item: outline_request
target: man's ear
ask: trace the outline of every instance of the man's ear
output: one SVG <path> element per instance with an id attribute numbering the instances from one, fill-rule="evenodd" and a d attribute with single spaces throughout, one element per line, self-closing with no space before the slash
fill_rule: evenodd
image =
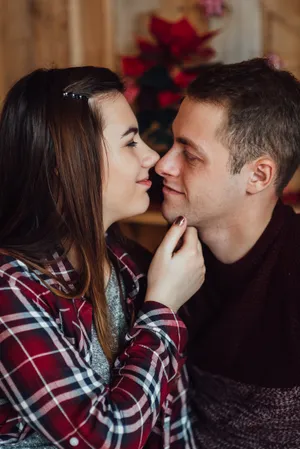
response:
<path id="1" fill-rule="evenodd" d="M 249 178 L 247 184 L 247 193 L 252 194 L 258 193 L 264 190 L 275 182 L 276 174 L 276 164 L 273 159 L 266 156 L 258 159 L 249 164 Z"/>

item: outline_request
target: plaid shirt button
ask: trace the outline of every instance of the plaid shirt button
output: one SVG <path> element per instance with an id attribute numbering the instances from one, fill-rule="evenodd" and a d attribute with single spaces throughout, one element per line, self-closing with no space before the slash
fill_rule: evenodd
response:
<path id="1" fill-rule="evenodd" d="M 78 446 L 79 442 L 78 438 L 74 437 L 72 437 L 69 441 L 70 445 L 73 447 L 74 447 Z"/>

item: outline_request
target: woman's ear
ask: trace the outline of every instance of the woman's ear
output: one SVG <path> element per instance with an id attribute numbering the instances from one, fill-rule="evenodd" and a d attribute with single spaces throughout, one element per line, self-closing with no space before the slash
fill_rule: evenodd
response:
<path id="1" fill-rule="evenodd" d="M 264 190 L 268 187 L 275 183 L 276 175 L 276 165 L 274 161 L 270 158 L 266 156 L 258 159 L 249 165 L 250 169 L 250 173 L 247 185 L 247 193 L 253 194 L 258 193 Z"/>

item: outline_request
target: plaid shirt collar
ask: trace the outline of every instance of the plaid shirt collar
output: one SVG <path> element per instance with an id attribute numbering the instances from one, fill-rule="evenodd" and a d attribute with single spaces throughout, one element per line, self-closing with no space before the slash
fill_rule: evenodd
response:
<path id="1" fill-rule="evenodd" d="M 142 304 L 142 301 L 146 291 L 147 281 L 145 273 L 142 273 L 135 262 L 124 249 L 116 242 L 107 240 L 107 246 L 108 250 L 115 259 L 119 267 L 125 287 L 126 295 L 126 303 L 128 318 L 130 320 L 135 316 Z M 54 278 L 49 278 L 48 274 L 42 274 L 39 270 L 34 270 L 38 278 L 51 287 L 54 287 L 63 292 L 67 293 L 76 289 L 76 285 L 78 281 L 78 274 L 68 259 L 62 256 L 61 252 L 54 252 L 53 257 L 55 262 L 48 266 L 48 270 Z M 64 284 L 68 287 L 66 289 L 63 284 Z M 58 282 L 61 279 L 63 283 Z"/>

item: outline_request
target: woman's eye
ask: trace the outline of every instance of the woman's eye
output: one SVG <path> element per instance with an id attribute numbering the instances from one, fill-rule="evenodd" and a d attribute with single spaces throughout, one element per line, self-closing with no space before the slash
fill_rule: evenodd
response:
<path id="1" fill-rule="evenodd" d="M 137 143 L 137 142 L 133 140 L 131 141 L 125 146 L 130 147 L 136 147 Z"/>

